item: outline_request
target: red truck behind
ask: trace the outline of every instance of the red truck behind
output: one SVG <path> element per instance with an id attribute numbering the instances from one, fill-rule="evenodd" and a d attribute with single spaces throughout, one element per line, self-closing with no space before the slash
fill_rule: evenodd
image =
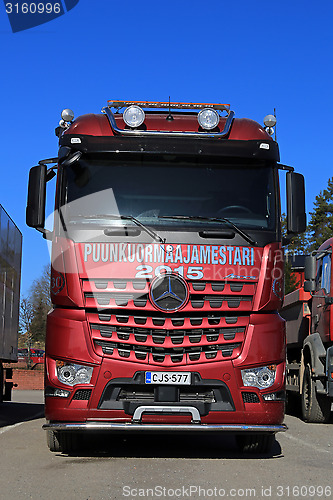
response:
<path id="1" fill-rule="evenodd" d="M 288 401 L 289 407 L 296 406 L 301 408 L 303 419 L 308 422 L 319 423 L 324 423 L 329 421 L 331 414 L 331 407 L 333 395 L 333 323 L 332 306 L 333 302 L 332 271 L 331 264 L 333 237 L 322 244 L 317 251 L 306 257 L 298 256 L 292 266 L 293 273 L 299 283 L 298 289 L 286 296 L 281 314 L 286 319 L 287 343 L 287 381 Z"/>

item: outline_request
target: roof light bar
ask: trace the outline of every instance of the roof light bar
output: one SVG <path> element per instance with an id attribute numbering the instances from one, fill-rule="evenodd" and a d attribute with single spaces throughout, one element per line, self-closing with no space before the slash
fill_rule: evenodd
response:
<path id="1" fill-rule="evenodd" d="M 162 108 L 171 109 L 197 109 L 212 108 L 217 110 L 226 111 L 230 111 L 230 104 L 208 103 L 194 103 L 172 102 L 165 102 L 143 101 L 129 101 L 111 100 L 107 100 L 108 107 L 118 108 L 127 107 L 132 105 L 136 105 L 142 108 L 151 108 L 164 109 Z"/>

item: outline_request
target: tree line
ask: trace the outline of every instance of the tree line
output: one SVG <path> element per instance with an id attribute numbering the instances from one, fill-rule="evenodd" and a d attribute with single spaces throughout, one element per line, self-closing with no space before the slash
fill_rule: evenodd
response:
<path id="1" fill-rule="evenodd" d="M 291 255 L 298 255 L 309 254 L 313 251 L 318 249 L 325 241 L 333 236 L 333 177 L 328 180 L 327 188 L 320 192 L 316 197 L 314 203 L 313 210 L 309 213 L 310 217 L 306 231 L 300 235 L 293 237 L 289 244 L 285 246 L 285 253 Z M 286 219 L 284 215 L 282 218 L 282 227 L 283 235 L 286 235 Z"/>
<path id="2" fill-rule="evenodd" d="M 313 251 L 318 249 L 325 241 L 333 236 L 333 177 L 328 180 L 326 189 L 322 190 L 316 197 L 314 202 L 312 211 L 309 212 L 310 218 L 305 232 L 299 235 L 294 236 L 285 247 L 285 294 L 289 293 L 298 288 L 299 284 L 292 272 L 291 257 L 299 255 L 308 255 Z M 286 218 L 283 213 L 282 220 L 282 232 L 283 236 L 287 236 L 286 225 Z"/>
<path id="3" fill-rule="evenodd" d="M 41 276 L 34 280 L 28 291 L 27 295 L 22 297 L 20 303 L 19 342 L 19 347 L 24 347 L 29 349 L 37 346 L 41 348 L 45 347 L 46 323 L 47 314 L 52 306 L 50 295 L 50 280 L 51 270 L 50 265 L 46 265 L 43 269 Z"/>

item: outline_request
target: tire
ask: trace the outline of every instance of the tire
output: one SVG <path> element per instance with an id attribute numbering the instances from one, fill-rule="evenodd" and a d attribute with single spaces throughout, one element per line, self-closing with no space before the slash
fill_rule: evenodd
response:
<path id="1" fill-rule="evenodd" d="M 237 445 L 239 449 L 242 453 L 265 454 L 270 452 L 272 448 L 275 441 L 275 434 L 244 434 L 242 435 L 237 435 L 236 438 Z"/>
<path id="2" fill-rule="evenodd" d="M 67 454 L 71 454 L 76 452 L 79 448 L 80 440 L 80 434 L 76 432 L 72 432 L 66 431 L 64 432 L 48 430 L 47 433 L 47 443 L 50 451 L 55 452 L 62 452 Z"/>
<path id="3" fill-rule="evenodd" d="M 317 394 L 316 389 L 316 384 L 311 375 L 311 365 L 307 364 L 305 368 L 302 390 L 302 416 L 304 421 L 310 423 L 326 423 L 330 420 L 331 406 L 331 399 L 325 395 Z"/>
<path id="4" fill-rule="evenodd" d="M 58 433 L 54 431 L 50 430 L 47 430 L 46 432 L 47 444 L 51 452 L 60 452 L 62 451 L 59 439 Z"/>

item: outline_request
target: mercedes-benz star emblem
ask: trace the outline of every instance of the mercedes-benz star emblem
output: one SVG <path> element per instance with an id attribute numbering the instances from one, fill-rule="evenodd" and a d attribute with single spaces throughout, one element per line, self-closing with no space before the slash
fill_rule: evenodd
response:
<path id="1" fill-rule="evenodd" d="M 185 281 L 180 276 L 172 274 L 167 274 L 158 277 L 151 283 L 150 294 L 150 298 L 153 305 L 157 308 L 163 311 L 172 312 L 180 309 L 186 304 L 188 297 L 188 288 Z"/>

